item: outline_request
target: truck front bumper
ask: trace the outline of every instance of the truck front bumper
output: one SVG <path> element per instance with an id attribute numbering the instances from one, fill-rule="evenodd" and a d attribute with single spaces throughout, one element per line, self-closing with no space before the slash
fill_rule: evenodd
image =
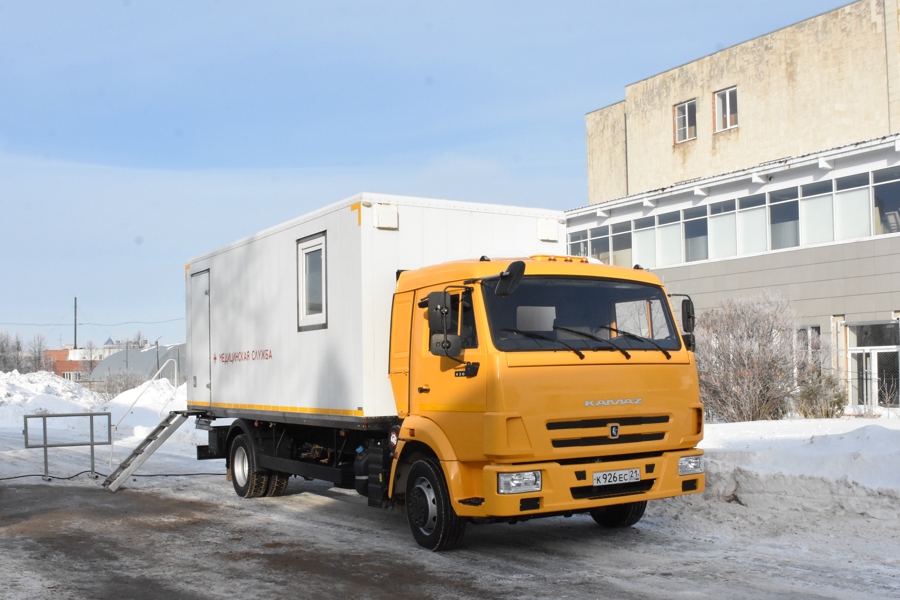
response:
<path id="1" fill-rule="evenodd" d="M 554 462 L 508 465 L 493 464 L 480 467 L 482 472 L 483 498 L 453 498 L 453 505 L 458 515 L 483 518 L 525 518 L 547 514 L 584 512 L 594 508 L 618 504 L 671 497 L 705 491 L 705 473 L 679 474 L 679 459 L 690 456 L 702 456 L 703 450 L 691 449 L 683 451 L 666 452 L 656 456 L 632 458 L 625 460 L 563 464 Z M 502 473 L 519 473 L 529 471 L 540 471 L 541 491 L 506 494 L 499 493 L 498 476 Z M 638 469 L 641 480 L 594 486 L 594 474 L 615 471 Z M 458 463 L 444 463 L 451 480 L 466 468 Z"/>

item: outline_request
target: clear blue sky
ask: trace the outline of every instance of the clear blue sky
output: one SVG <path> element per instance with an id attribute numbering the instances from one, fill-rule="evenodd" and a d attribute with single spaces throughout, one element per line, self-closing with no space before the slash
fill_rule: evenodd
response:
<path id="1" fill-rule="evenodd" d="M 0 283 L 0 329 L 28 338 L 41 331 L 53 347 L 72 342 L 73 298 L 79 299 L 79 343 L 129 337 L 140 329 L 148 339 L 170 344 L 184 340 L 184 265 L 190 257 L 361 191 L 566 209 L 587 204 L 584 114 L 624 98 L 624 85 L 848 3 L 842 0 L 638 1 L 325 2 L 143 1 L 59 1 L 0 2 L 0 252 L 4 258 Z"/>

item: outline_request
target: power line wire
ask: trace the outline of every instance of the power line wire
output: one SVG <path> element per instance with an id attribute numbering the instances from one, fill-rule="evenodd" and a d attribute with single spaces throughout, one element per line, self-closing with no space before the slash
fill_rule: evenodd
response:
<path id="1" fill-rule="evenodd" d="M 135 324 L 148 325 L 162 324 L 186 320 L 184 317 L 160 321 L 134 321 L 118 323 L 105 323 L 79 322 L 78 325 L 82 325 L 106 327 L 122 326 Z M 46 327 L 54 327 L 71 325 L 74 323 L 28 323 L 6 322 L 0 322 L 0 325 L 7 326 L 23 326 Z"/>

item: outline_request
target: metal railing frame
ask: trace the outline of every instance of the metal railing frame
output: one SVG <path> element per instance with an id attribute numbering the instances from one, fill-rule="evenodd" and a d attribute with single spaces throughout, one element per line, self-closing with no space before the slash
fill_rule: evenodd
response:
<path id="1" fill-rule="evenodd" d="M 91 446 L 91 477 L 95 479 L 95 446 L 102 445 L 112 445 L 111 413 L 106 412 L 98 413 L 75 413 L 32 415 L 24 415 L 24 426 L 25 448 L 44 448 L 44 474 L 42 478 L 46 481 L 50 481 L 48 461 L 48 448 Z M 88 417 L 90 421 L 90 442 L 48 443 L 47 419 L 56 418 L 71 418 L 74 417 Z M 29 419 L 42 419 L 42 444 L 29 444 Z M 106 417 L 107 441 L 96 441 L 94 434 L 95 430 L 94 423 L 94 417 Z"/>

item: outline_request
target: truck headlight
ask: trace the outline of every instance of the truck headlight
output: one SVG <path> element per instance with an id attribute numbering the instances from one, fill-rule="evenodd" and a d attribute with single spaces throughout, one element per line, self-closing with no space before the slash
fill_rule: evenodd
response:
<path id="1" fill-rule="evenodd" d="M 680 458 L 678 462 L 678 471 L 680 476 L 703 473 L 703 464 L 701 455 L 697 455 L 695 456 L 688 456 Z"/>
<path id="2" fill-rule="evenodd" d="M 541 475 L 541 471 L 525 471 L 527 472 L 507 473 L 502 473 L 498 474 L 498 492 L 501 494 L 511 494 L 533 492 L 541 491 L 542 487 Z"/>

